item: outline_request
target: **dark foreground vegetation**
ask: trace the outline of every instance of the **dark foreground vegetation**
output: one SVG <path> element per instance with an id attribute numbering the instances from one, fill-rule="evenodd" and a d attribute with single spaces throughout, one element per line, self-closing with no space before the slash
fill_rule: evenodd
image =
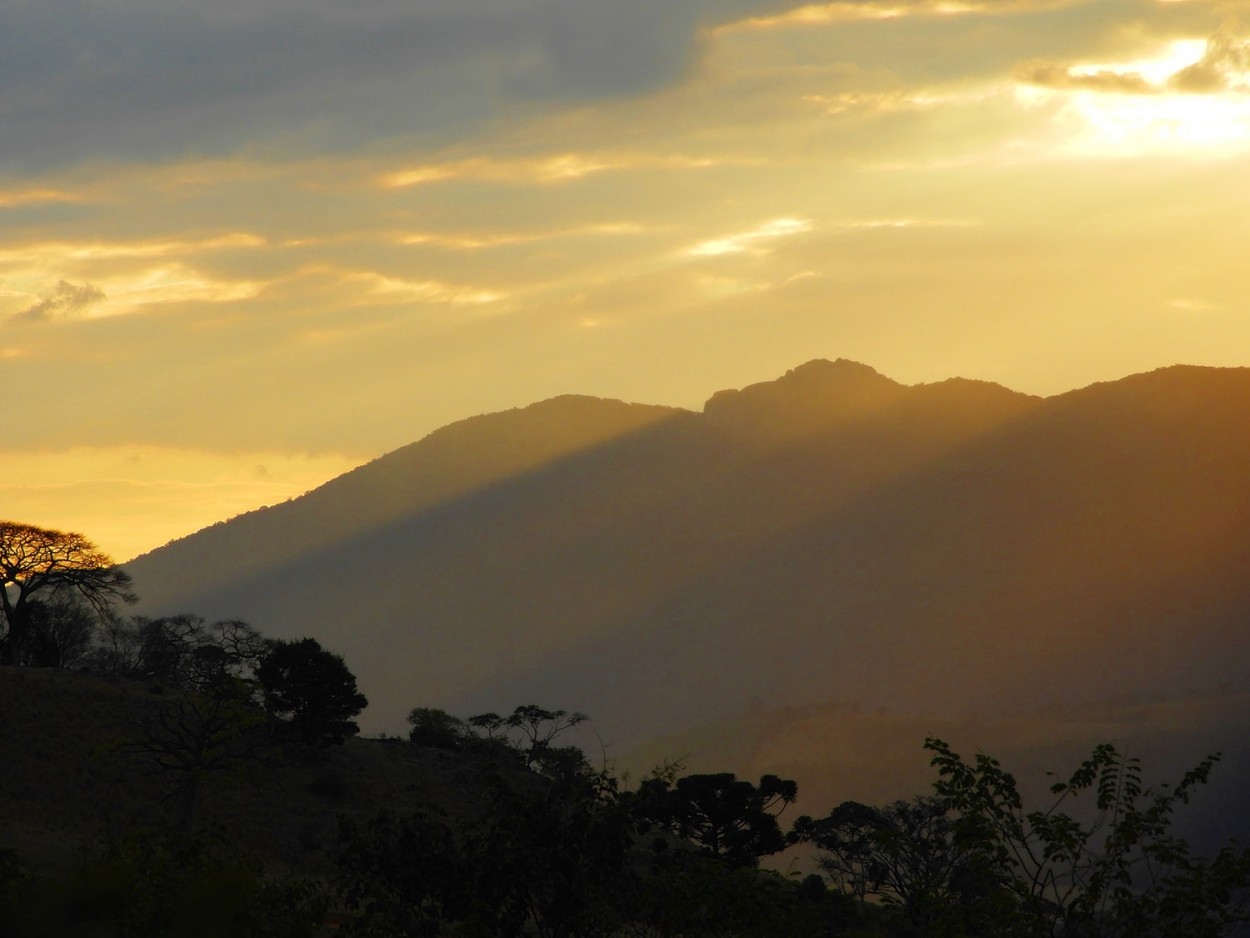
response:
<path id="1" fill-rule="evenodd" d="M 152 936 L 551 936 L 1025 936 L 1171 936 L 1193 938 L 1231 934 L 1246 919 L 1250 853 L 1235 843 L 1201 857 L 1174 831 L 1174 813 L 1201 789 L 1217 758 L 1204 760 L 1173 787 L 1147 788 L 1139 764 L 1106 744 L 1051 787 L 1049 804 L 1027 805 L 1010 773 L 984 753 L 967 761 L 940 739 L 925 740 L 936 775 L 932 793 L 885 806 L 842 803 L 823 816 L 780 821 L 797 796 L 797 782 L 767 775 L 754 782 L 726 773 L 684 774 L 681 765 L 663 765 L 638 782 L 625 782 L 566 742 L 584 715 L 531 705 L 462 719 L 430 707 L 411 710 L 409 738 L 359 739 L 354 718 L 366 704 L 345 661 L 313 640 L 272 642 L 242 622 L 206 622 L 194 616 L 123 619 L 112 604 L 129 598 L 125 575 L 68 562 L 94 548 L 51 531 L 0 525 L 5 618 L 0 623 L 0 811 L 0 936 Z M 791 875 L 761 868 L 761 859 L 794 850 Z M 30 560 L 41 544 L 70 551 L 38 566 Z"/>

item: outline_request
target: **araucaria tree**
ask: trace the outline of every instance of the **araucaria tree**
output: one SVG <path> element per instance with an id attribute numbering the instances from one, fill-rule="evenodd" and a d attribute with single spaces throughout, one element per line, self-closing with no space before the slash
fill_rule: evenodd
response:
<path id="1" fill-rule="evenodd" d="M 114 564 L 112 559 L 81 534 L 58 531 L 10 521 L 0 521 L 0 610 L 3 614 L 0 635 L 0 663 L 14 665 L 25 664 L 33 621 L 34 603 L 59 594 L 76 594 L 102 616 L 106 614 L 115 602 L 133 602 L 137 599 L 130 590 L 131 578 Z"/>

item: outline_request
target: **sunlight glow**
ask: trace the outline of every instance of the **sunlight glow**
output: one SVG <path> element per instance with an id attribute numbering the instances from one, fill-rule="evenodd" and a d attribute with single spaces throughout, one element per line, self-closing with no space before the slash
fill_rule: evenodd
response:
<path id="1" fill-rule="evenodd" d="M 1015 96 L 1025 108 L 1058 104 L 1058 121 L 1076 129 L 1065 149 L 1079 155 L 1116 157 L 1160 153 L 1230 155 L 1250 148 L 1250 82 L 1245 45 L 1222 31 L 1208 40 L 1189 39 L 1172 41 L 1153 57 L 1120 63 L 1085 63 L 1071 66 L 1035 65 L 1026 70 Z"/>

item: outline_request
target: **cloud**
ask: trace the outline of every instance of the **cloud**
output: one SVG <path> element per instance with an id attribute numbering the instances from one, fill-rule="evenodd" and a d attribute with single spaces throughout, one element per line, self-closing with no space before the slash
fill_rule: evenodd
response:
<path id="1" fill-rule="evenodd" d="M 718 29 L 723 32 L 784 27 L 817 26 L 838 23 L 871 20 L 888 20 L 912 17 L 940 17 L 966 15 L 998 15 L 1054 9 L 1073 5 L 1081 0 L 880 0 L 865 2 L 833 2 L 802 5 L 772 16 L 749 17 L 725 24 Z"/>
<path id="2" fill-rule="evenodd" d="M 637 235 L 646 232 L 645 226 L 631 222 L 616 222 L 563 229 L 501 233 L 463 234 L 451 234 L 422 231 L 405 233 L 398 236 L 398 243 L 404 245 L 428 245 L 457 250 L 476 250 L 570 238 L 606 236 Z"/>
<path id="3" fill-rule="evenodd" d="M 27 172 L 104 157 L 153 159 L 250 151 L 285 154 L 357 148 L 382 139 L 411 138 L 437 146 L 475 128 L 547 105 L 591 101 L 655 91 L 683 79 L 697 60 L 705 27 L 732 18 L 784 9 L 780 0 L 378 0 L 350 5 L 335 0 L 273 0 L 247 4 L 232 0 L 119 0 L 85 5 L 74 0 L 41 0 L 37 3 L 6 3 L 0 38 L 0 125 L 6 129 L 0 168 Z"/>
<path id="4" fill-rule="evenodd" d="M 385 188 L 404 188 L 441 182 L 463 180 L 502 183 L 536 184 L 543 185 L 567 182 L 605 171 L 645 168 L 700 169 L 718 165 L 717 159 L 679 155 L 668 156 L 638 153 L 595 154 L 591 153 L 565 152 L 527 159 L 504 160 L 482 157 L 439 163 L 423 164 L 383 174 L 377 182 Z"/>
<path id="5" fill-rule="evenodd" d="M 1250 43 L 1241 37 L 1240 25 L 1234 20 L 1229 20 L 1207 40 L 1183 40 L 1170 43 L 1166 50 L 1152 59 L 1142 61 L 1101 65 L 1064 65 L 1048 62 L 1032 62 L 1019 67 L 1016 78 L 1026 84 L 1056 90 L 1077 90 L 1134 95 L 1155 95 L 1173 92 L 1206 94 L 1250 90 Z"/>
<path id="6" fill-rule="evenodd" d="M 1150 83 L 1140 74 L 1107 70 L 1079 71 L 1069 66 L 1043 62 L 1027 63 L 1017 70 L 1016 78 L 1023 83 L 1046 88 L 1066 90 L 1073 89 L 1134 94 L 1159 94 L 1163 89 Z"/>
<path id="7" fill-rule="evenodd" d="M 62 279 L 56 285 L 52 292 L 36 303 L 9 317 L 14 320 L 29 322 L 40 322 L 54 319 L 71 318 L 81 315 L 93 305 L 102 301 L 106 298 L 102 291 L 89 283 L 75 285 Z"/>
<path id="8" fill-rule="evenodd" d="M 1250 69 L 1250 43 L 1240 37 L 1240 25 L 1234 20 L 1229 20 L 1207 41 L 1205 53 L 1200 60 L 1172 74 L 1169 84 L 1172 89 L 1184 92 L 1206 93 L 1246 88 L 1246 74 Z"/>
<path id="9" fill-rule="evenodd" d="M 713 257 L 731 254 L 750 253 L 767 253 L 764 243 L 780 238 L 808 232 L 813 228 L 809 220 L 794 218 L 778 218 L 767 222 L 752 230 L 724 237 L 701 242 L 688 249 L 685 253 L 697 257 Z"/>
<path id="10" fill-rule="evenodd" d="M 0 210 L 10 209 L 15 207 L 53 203 L 69 203 L 81 201 L 82 197 L 75 193 L 58 189 L 35 187 L 21 187 L 23 188 L 0 189 Z"/>
<path id="11" fill-rule="evenodd" d="M 163 257 L 205 251 L 261 247 L 266 243 L 263 238 L 249 233 L 237 232 L 205 238 L 95 241 L 72 241 L 46 242 L 24 245 L 19 249 L 0 249 L 0 263 L 12 263 L 33 257 L 55 256 L 78 261 Z"/>
<path id="12" fill-rule="evenodd" d="M 480 306 L 497 303 L 506 298 L 504 293 L 486 288 L 445 282 L 437 279 L 412 279 L 390 276 L 370 270 L 347 270 L 325 265 L 309 266 L 297 273 L 302 280 L 310 278 L 324 280 L 336 285 L 349 287 L 356 297 L 355 305 L 368 305 L 377 300 L 392 302 L 463 306 Z"/>

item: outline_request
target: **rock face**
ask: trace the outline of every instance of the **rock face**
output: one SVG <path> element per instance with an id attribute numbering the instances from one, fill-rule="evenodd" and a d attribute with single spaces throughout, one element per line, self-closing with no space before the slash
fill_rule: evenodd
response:
<path id="1" fill-rule="evenodd" d="M 861 364 L 813 361 L 772 382 L 714 395 L 702 414 L 585 398 L 562 398 L 454 424 L 293 501 L 210 528 L 128 564 L 149 615 L 180 611 L 246 619 L 271 636 L 313 636 L 345 657 L 371 701 L 365 728 L 399 731 L 408 709 L 422 704 L 467 713 L 531 703 L 588 711 L 618 747 L 682 729 L 719 722 L 729 734 L 743 714 L 845 703 L 863 710 L 927 714 L 936 720 L 1164 704 L 1243 686 L 1250 675 L 1250 484 L 1250 370 L 1175 367 L 1042 400 L 966 379 L 905 387 Z"/>

